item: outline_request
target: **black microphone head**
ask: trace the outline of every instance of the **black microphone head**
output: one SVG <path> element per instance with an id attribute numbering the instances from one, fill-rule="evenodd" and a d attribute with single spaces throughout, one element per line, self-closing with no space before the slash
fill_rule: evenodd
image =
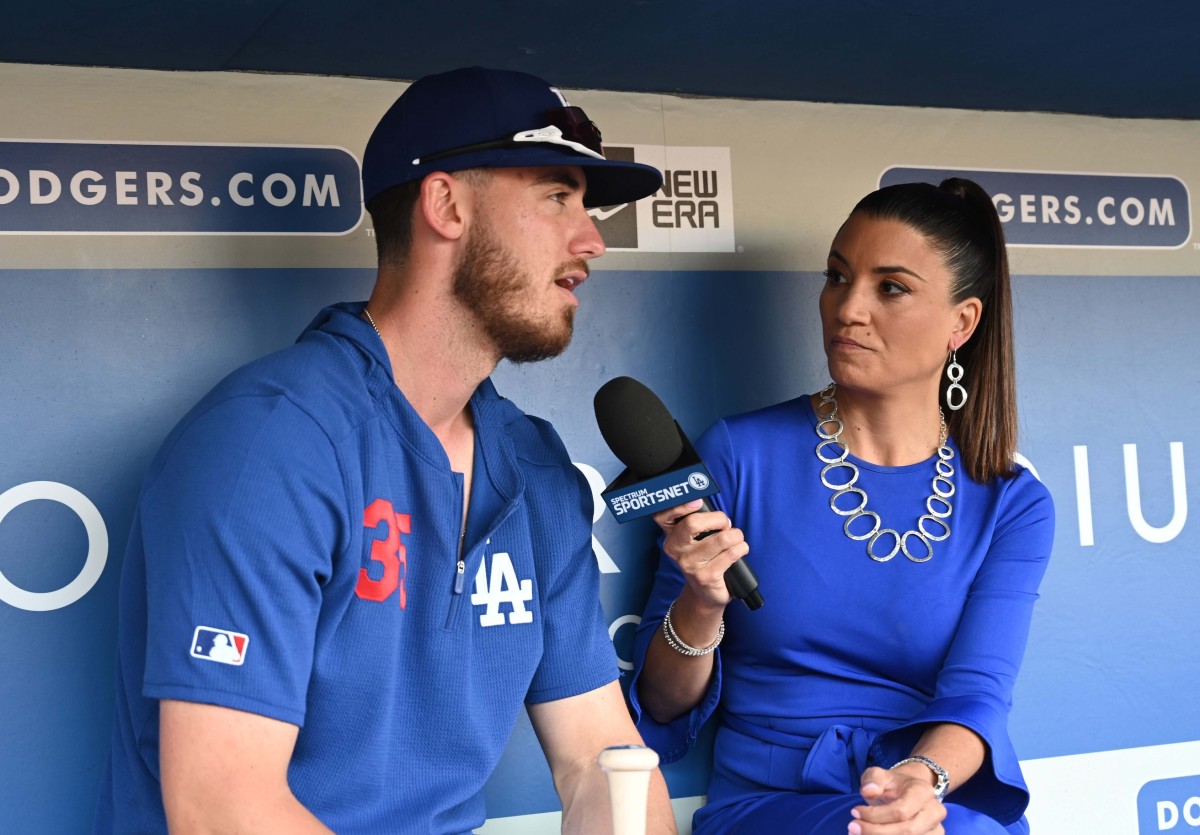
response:
<path id="1" fill-rule="evenodd" d="M 629 377 L 617 377 L 604 384 L 594 396 L 594 406 L 598 427 L 607 444 L 616 457 L 638 476 L 647 477 L 667 471 L 683 454 L 683 443 L 678 426 L 663 402 L 645 385 Z"/>

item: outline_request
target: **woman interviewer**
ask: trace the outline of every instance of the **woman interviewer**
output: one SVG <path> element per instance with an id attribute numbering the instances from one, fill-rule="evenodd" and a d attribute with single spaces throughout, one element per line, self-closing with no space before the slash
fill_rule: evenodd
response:
<path id="1" fill-rule="evenodd" d="M 951 178 L 940 185 L 910 184 L 882 188 L 861 200 L 834 238 L 819 306 L 831 383 L 818 393 L 717 422 L 696 444 L 721 489 L 714 512 L 696 512 L 697 502 L 657 514 L 664 554 L 637 638 L 638 669 L 630 692 L 643 736 L 669 762 L 685 754 L 705 720 L 716 710 L 718 725 L 708 803 L 694 818 L 694 832 L 886 835 L 1029 832 L 1023 816 L 1029 796 L 1006 728 L 1011 692 L 1027 639 L 1031 613 L 1053 540 L 1053 506 L 1048 492 L 1028 470 L 1014 464 L 1017 425 L 1009 275 L 1002 228 L 989 196 L 972 181 Z M 754 613 L 731 601 L 722 578 L 726 567 L 750 551 L 768 604 Z"/>

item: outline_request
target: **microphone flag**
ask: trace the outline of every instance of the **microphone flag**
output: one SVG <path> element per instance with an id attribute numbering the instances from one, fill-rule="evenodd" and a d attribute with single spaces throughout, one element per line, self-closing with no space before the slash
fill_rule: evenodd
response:
<path id="1" fill-rule="evenodd" d="M 623 523 L 647 516 L 664 509 L 716 494 L 720 489 L 676 421 L 675 424 L 683 450 L 679 458 L 664 472 L 646 478 L 627 467 L 601 494 L 616 522 Z"/>

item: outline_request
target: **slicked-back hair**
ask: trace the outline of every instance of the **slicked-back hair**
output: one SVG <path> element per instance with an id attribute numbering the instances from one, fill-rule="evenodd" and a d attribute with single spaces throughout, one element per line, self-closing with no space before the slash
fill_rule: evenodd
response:
<path id="1" fill-rule="evenodd" d="M 958 443 L 966 471 L 975 480 L 984 484 L 997 476 L 1011 476 L 1017 441 L 1016 391 L 1010 277 L 1003 228 L 989 195 L 974 181 L 952 177 L 935 186 L 925 183 L 898 184 L 880 189 L 862 199 L 851 213 L 901 222 L 918 232 L 940 253 L 951 277 L 950 297 L 953 305 L 974 296 L 982 302 L 981 317 L 972 337 L 957 350 L 957 360 L 964 369 L 962 383 L 969 397 L 960 411 L 950 411 L 945 404 L 949 380 L 943 375 L 939 398 L 948 419 L 948 428 Z"/>

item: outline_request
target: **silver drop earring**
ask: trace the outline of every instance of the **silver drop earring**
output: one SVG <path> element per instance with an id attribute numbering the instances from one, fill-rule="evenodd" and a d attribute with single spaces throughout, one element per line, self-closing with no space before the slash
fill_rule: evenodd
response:
<path id="1" fill-rule="evenodd" d="M 964 406 L 968 398 L 968 392 L 960 382 L 964 373 L 963 367 L 956 360 L 956 350 L 952 350 L 951 360 L 945 372 L 950 383 L 946 391 L 946 406 L 953 411 L 957 411 Z"/>

